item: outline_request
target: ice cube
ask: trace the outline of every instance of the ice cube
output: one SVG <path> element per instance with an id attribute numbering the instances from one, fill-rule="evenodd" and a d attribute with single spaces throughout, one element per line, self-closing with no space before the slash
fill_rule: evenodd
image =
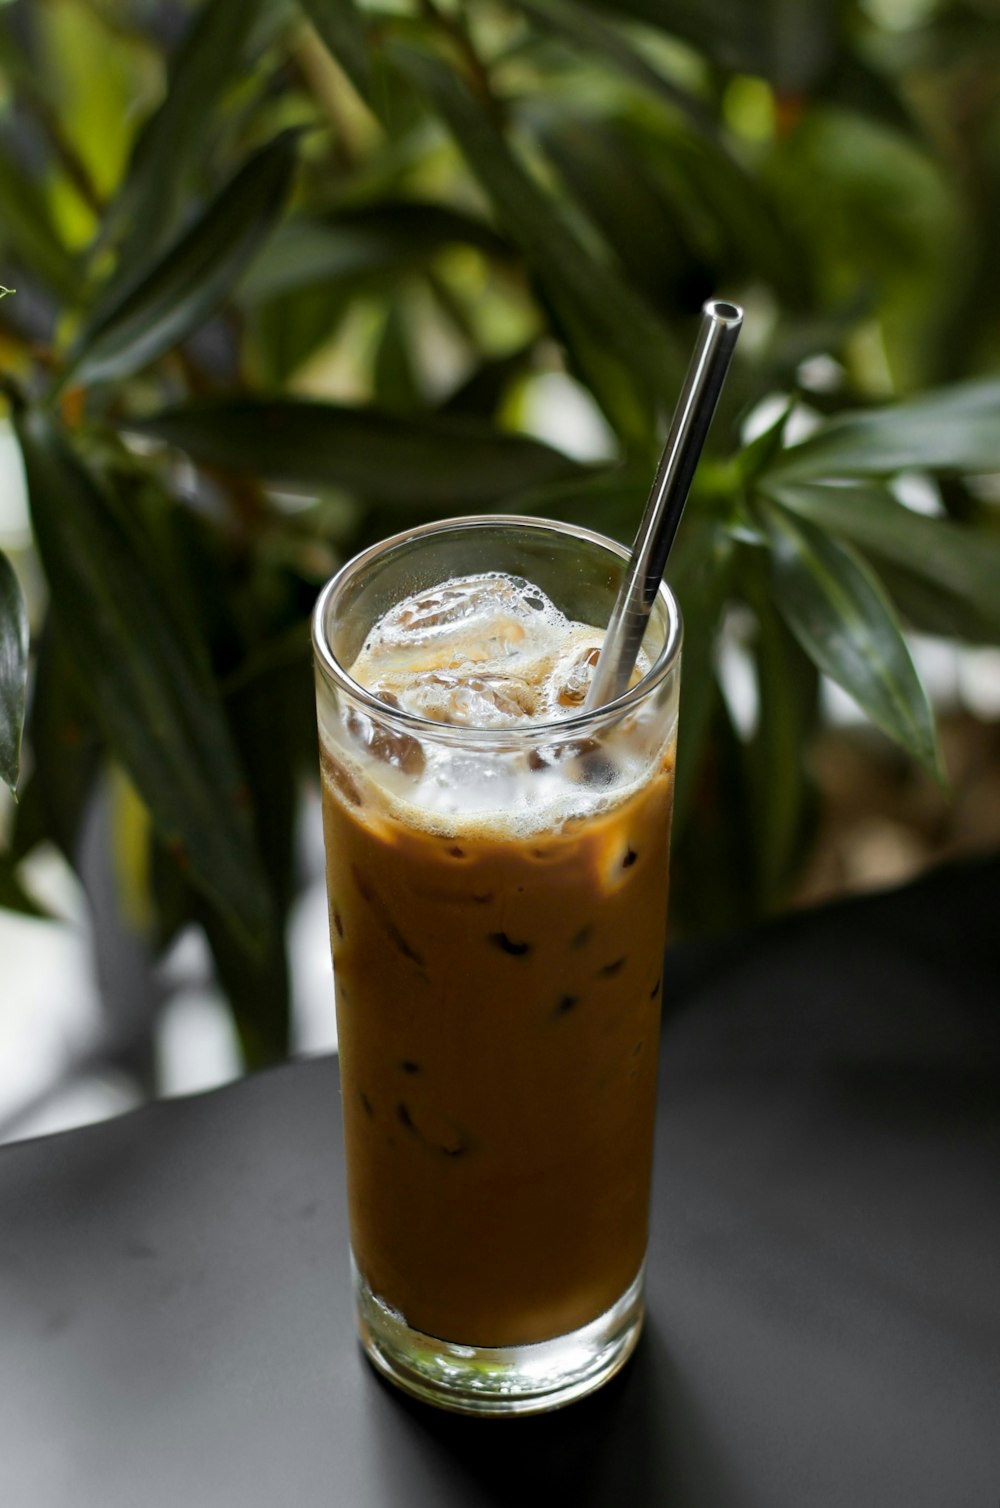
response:
<path id="1" fill-rule="evenodd" d="M 600 652 L 595 644 L 578 651 L 567 666 L 564 659 L 557 663 L 552 672 L 548 689 L 550 699 L 554 697 L 555 703 L 562 708 L 574 709 L 582 706 L 588 693 Z"/>
<path id="2" fill-rule="evenodd" d="M 349 708 L 344 716 L 348 731 L 356 743 L 360 744 L 369 756 L 391 765 L 412 776 L 419 776 L 425 768 L 425 753 L 419 741 L 412 736 L 353 709 Z"/>
<path id="3" fill-rule="evenodd" d="M 395 682 L 393 690 L 404 710 L 432 721 L 479 728 L 505 728 L 529 721 L 534 712 L 536 699 L 531 687 L 517 677 L 498 674 L 481 674 L 469 669 L 423 672 Z"/>
<path id="4" fill-rule="evenodd" d="M 528 769 L 534 772 L 557 770 L 575 784 L 599 788 L 609 788 L 619 782 L 620 772 L 613 758 L 597 739 L 586 737 L 552 743 L 532 749 L 526 760 Z"/>
<path id="5" fill-rule="evenodd" d="M 563 616 L 539 589 L 520 579 L 496 572 L 460 577 L 410 597 L 395 605 L 372 630 L 351 673 L 368 686 L 390 670 L 452 669 L 479 664 L 496 665 L 515 655 L 529 654 L 550 641 L 553 629 L 565 624 Z"/>

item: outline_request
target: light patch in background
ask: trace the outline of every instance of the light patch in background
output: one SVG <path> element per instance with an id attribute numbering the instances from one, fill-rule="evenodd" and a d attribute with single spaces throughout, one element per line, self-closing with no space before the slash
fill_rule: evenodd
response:
<path id="1" fill-rule="evenodd" d="M 953 642 L 939 637 L 909 632 L 906 637 L 917 672 L 927 692 L 930 703 L 938 714 L 944 715 L 955 712 L 959 707 L 959 664 L 962 650 Z"/>
<path id="2" fill-rule="evenodd" d="M 614 434 L 593 399 L 575 380 L 562 372 L 546 372 L 527 380 L 520 391 L 517 408 L 517 426 L 519 430 L 555 447 L 574 459 L 585 462 L 615 459 L 617 452 L 617 443 Z"/>
<path id="3" fill-rule="evenodd" d="M 941 717 L 963 712 L 985 723 L 1000 719 L 1000 649 L 990 646 L 964 646 L 946 638 L 908 632 L 907 641 L 917 670 L 934 711 Z M 837 723 L 859 723 L 865 720 L 852 700 L 831 683 L 829 689 L 829 707 L 832 720 Z"/>
<path id="4" fill-rule="evenodd" d="M 304 793 L 297 836 L 297 859 L 300 873 L 307 878 L 291 909 L 288 927 L 288 944 L 291 963 L 292 1006 L 292 1052 L 304 1054 L 337 1051 L 337 1033 L 333 971 L 331 957 L 320 793 L 310 786 Z"/>
<path id="5" fill-rule="evenodd" d="M 993 647 L 977 647 L 962 649 L 958 655 L 958 690 L 962 704 L 972 716 L 986 722 L 1000 720 L 1000 649 Z"/>
<path id="6" fill-rule="evenodd" d="M 902 32 L 920 26 L 929 21 L 937 7 L 937 0 L 863 0 L 863 8 L 876 24 L 890 31 Z"/>
<path id="7" fill-rule="evenodd" d="M 0 547 L 11 550 L 26 548 L 30 540 L 30 529 L 26 485 L 21 455 L 11 424 L 6 420 L 0 420 Z"/>
<path id="8" fill-rule="evenodd" d="M 0 990 L 0 1141 L 42 1134 L 75 1125 L 82 1108 L 85 1119 L 100 1119 L 121 1107 L 117 1090 L 106 1087 L 104 1075 L 96 1075 L 86 1088 L 77 1093 L 81 1080 L 74 1080 L 41 1104 L 41 1099 L 95 1049 L 100 1030 L 100 1003 L 94 979 L 87 908 L 75 876 L 55 849 L 44 846 L 31 855 L 20 868 L 23 882 L 35 899 L 53 913 L 53 919 L 39 919 L 0 909 L 0 959 L 3 963 Z"/>
<path id="9" fill-rule="evenodd" d="M 203 931 L 192 924 L 183 929 L 161 962 L 159 973 L 166 998 L 154 1031 L 155 1070 L 160 1094 L 166 1097 L 207 1091 L 232 1081 L 243 1073 L 238 1039 L 224 995 L 215 981 L 212 955 Z"/>
<path id="10" fill-rule="evenodd" d="M 786 411 L 791 400 L 789 394 L 773 393 L 760 400 L 747 414 L 741 427 L 741 439 L 744 445 L 748 445 L 772 428 Z M 816 412 L 803 403 L 795 403 L 787 419 L 783 436 L 785 447 L 793 445 L 807 438 L 821 426 L 822 421 Z"/>
<path id="11" fill-rule="evenodd" d="M 219 991 L 210 985 L 187 987 L 176 992 L 165 1005 L 157 1024 L 155 1046 L 157 1076 L 161 1094 L 165 1097 L 203 1092 L 233 1081 L 243 1074 L 237 1035 L 228 1009 Z"/>
<path id="12" fill-rule="evenodd" d="M 328 914 L 325 881 L 320 879 L 307 887 L 298 898 L 291 912 L 289 927 L 289 947 L 292 960 L 293 1011 L 292 1024 L 292 1051 L 300 1055 L 336 1051 L 338 1042 L 335 1006 L 334 979 L 331 959 Z"/>
<path id="13" fill-rule="evenodd" d="M 810 391 L 827 394 L 839 391 L 844 387 L 847 375 L 844 366 L 828 353 L 819 353 L 802 360 L 797 369 L 796 376 L 800 385 Z"/>
<path id="14" fill-rule="evenodd" d="M 942 503 L 939 490 L 933 479 L 925 473 L 917 472 L 904 472 L 895 477 L 890 484 L 890 488 L 897 500 L 911 511 L 929 517 L 945 517 L 946 513 Z"/>
<path id="15" fill-rule="evenodd" d="M 715 648 L 715 667 L 717 679 L 734 727 L 743 741 L 751 738 L 757 726 L 759 715 L 759 697 L 754 661 L 749 645 L 755 630 L 755 621 L 750 611 L 741 605 L 733 605 L 727 609 L 721 631 L 717 638 Z"/>
<path id="16" fill-rule="evenodd" d="M 10 1140 L 20 1140 L 62 1132 L 109 1119 L 135 1108 L 144 1101 L 140 1092 L 128 1078 L 111 1070 L 81 1075 L 46 1100 L 44 1105 L 19 1120 Z"/>

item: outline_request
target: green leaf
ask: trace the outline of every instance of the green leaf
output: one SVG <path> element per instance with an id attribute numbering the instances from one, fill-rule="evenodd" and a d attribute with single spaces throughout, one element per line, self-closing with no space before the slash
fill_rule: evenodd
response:
<path id="1" fill-rule="evenodd" d="M 715 935 L 745 927 L 761 918 L 762 909 L 755 881 L 755 833 L 751 794 L 746 776 L 745 749 L 732 723 L 727 703 L 721 695 L 714 695 L 710 707 L 708 725 L 686 810 L 686 819 L 678 826 L 675 810 L 671 865 L 670 926 L 679 926 L 684 937 Z M 683 749 L 684 692 L 682 688 L 678 755 Z"/>
<path id="2" fill-rule="evenodd" d="M 795 399 L 789 399 L 770 425 L 750 442 L 744 445 L 737 458 L 738 468 L 745 481 L 750 482 L 781 452 L 786 427 L 795 405 Z"/>
<path id="3" fill-rule="evenodd" d="M 629 280 L 658 309 L 673 314 L 691 300 L 691 291 L 698 289 L 702 298 L 712 293 L 714 273 L 689 241 L 682 218 L 646 171 L 639 157 L 619 134 L 592 120 L 570 117 L 563 109 L 537 127 L 538 138 L 570 194 L 614 251 Z"/>
<path id="4" fill-rule="evenodd" d="M 73 257 L 62 244 L 54 228 L 42 195 L 33 182 L 16 167 L 8 152 L 0 151 L 0 246 L 20 263 L 32 280 L 37 279 L 62 298 L 73 301 L 79 294 L 80 280 Z"/>
<path id="5" fill-rule="evenodd" d="M 16 789 L 20 764 L 20 746 L 24 718 L 29 640 L 29 629 L 26 606 L 16 574 L 7 556 L 0 551 L 0 776 L 12 792 Z"/>
<path id="6" fill-rule="evenodd" d="M 299 747 L 307 738 L 313 766 L 316 760 L 314 699 L 311 654 L 307 635 L 303 633 L 300 652 L 293 662 L 276 663 L 226 696 L 227 712 L 242 751 L 252 794 L 257 841 L 265 864 L 278 922 L 256 953 L 241 946 L 187 885 L 161 844 L 154 844 L 152 866 L 164 946 L 178 927 L 193 919 L 203 927 L 211 947 L 220 983 L 230 1001 L 247 1068 L 259 1068 L 285 1057 L 289 1049 L 291 997 L 284 922 L 295 893 L 295 831 L 300 787 Z"/>
<path id="7" fill-rule="evenodd" d="M 255 958 L 243 947 L 237 946 L 230 932 L 220 925 L 217 916 L 202 912 L 199 916 L 212 952 L 220 984 L 230 1000 L 245 1067 L 252 1071 L 272 1065 L 286 1057 L 290 1046 L 289 1037 L 291 998 L 287 953 L 282 932 L 272 928 L 266 945 Z"/>
<path id="8" fill-rule="evenodd" d="M 300 0 L 301 6 L 326 46 L 364 99 L 371 102 L 371 66 L 366 33 L 361 14 L 353 0 Z"/>
<path id="9" fill-rule="evenodd" d="M 593 339 L 616 358 L 623 377 L 633 376 L 653 394 L 671 398 L 679 364 L 673 336 L 654 313 L 609 267 L 598 261 L 580 241 L 558 205 L 518 161 L 485 105 L 452 70 L 432 57 L 395 43 L 389 54 L 404 75 L 414 81 L 440 115 L 469 166 L 495 206 L 501 226 L 519 246 L 557 316 L 567 309 L 569 326 L 582 321 Z"/>
<path id="10" fill-rule="evenodd" d="M 423 406 L 421 386 L 412 348 L 412 335 L 406 316 L 405 307 L 400 299 L 392 299 L 389 303 L 385 322 L 376 349 L 373 373 L 373 385 L 376 402 L 386 411 L 402 414 L 418 414 Z"/>
<path id="11" fill-rule="evenodd" d="M 19 809 L 15 838 L 18 843 L 31 840 L 31 821 L 26 835 L 20 827 L 21 810 L 31 802 L 37 807 L 44 838 L 56 844 L 72 866 L 78 861 L 78 840 L 81 822 L 101 765 L 103 750 L 84 688 L 63 643 L 55 612 L 49 611 L 43 624 L 34 665 L 32 692 L 27 730 L 32 756 L 32 775 Z"/>
<path id="12" fill-rule="evenodd" d="M 940 781 L 943 777 L 933 716 L 893 609 L 877 579 L 854 552 L 775 503 L 760 505 L 771 541 L 772 571 L 777 604 L 794 635 L 819 669 L 841 686 L 876 725 L 905 749 Z"/>
<path id="13" fill-rule="evenodd" d="M 261 0 L 207 0 L 195 14 L 170 60 L 163 102 L 142 126 L 134 146 L 123 186 L 109 212 L 109 225 L 128 222 L 130 229 L 118 259 L 115 275 L 116 283 L 131 283 L 140 265 L 146 263 L 174 222 L 184 176 L 203 148 L 205 132 L 214 106 L 241 65 L 245 42 L 261 9 Z"/>
<path id="14" fill-rule="evenodd" d="M 34 772 L 21 783 L 7 839 L 7 850 L 11 864 L 15 866 L 30 854 L 40 843 L 49 841 L 51 835 L 37 787 L 38 783 Z"/>
<path id="15" fill-rule="evenodd" d="M 812 436 L 782 452 L 767 473 L 768 484 L 818 480 L 854 476 L 885 476 L 905 470 L 988 472 L 1000 470 L 1000 379 L 979 379 L 961 383 L 875 411 L 841 415 L 826 422 Z"/>
<path id="16" fill-rule="evenodd" d="M 768 180 L 751 174 L 727 149 L 704 134 L 676 127 L 650 142 L 637 132 L 630 139 L 633 151 L 644 155 L 647 168 L 660 182 L 694 245 L 702 239 L 730 289 L 736 279 L 764 279 L 801 318 L 812 309 L 814 272 L 804 255 L 800 228 L 773 191 Z"/>
<path id="17" fill-rule="evenodd" d="M 791 511 L 830 532 L 845 537 L 882 561 L 887 561 L 933 584 L 950 601 L 965 608 L 969 619 L 979 623 L 986 637 L 1000 638 L 1000 534 L 914 513 L 896 500 L 884 486 L 861 482 L 840 484 L 776 483 L 772 480 L 767 491 Z"/>
<path id="18" fill-rule="evenodd" d="M 926 577 L 884 561 L 879 563 L 879 576 L 904 620 L 914 629 L 927 634 L 962 640 L 972 644 L 995 644 L 998 640 L 996 629 L 982 617 L 968 600 L 953 595 L 932 584 Z"/>
<path id="19" fill-rule="evenodd" d="M 834 0 L 646 0 L 587 0 L 588 5 L 612 12 L 618 20 L 624 14 L 649 23 L 704 50 L 712 60 L 726 68 L 765 77 L 785 91 L 805 89 L 831 64 L 837 38 Z"/>
<path id="20" fill-rule="evenodd" d="M 667 569 L 668 580 L 680 603 L 684 626 L 678 742 L 674 803 L 675 832 L 682 834 L 693 815 L 692 805 L 705 748 L 720 699 L 715 670 L 715 649 L 720 620 L 732 580 L 733 543 L 713 522 L 690 513 L 683 523 Z"/>
<path id="21" fill-rule="evenodd" d="M 813 93 L 813 98 L 877 119 L 911 137 L 920 137 L 916 119 L 890 76 L 873 66 L 857 51 L 843 50 Z"/>
<path id="22" fill-rule="evenodd" d="M 150 363 L 190 334 L 223 301 L 278 219 L 294 172 L 298 131 L 283 132 L 249 160 L 190 228 L 130 287 L 120 291 L 115 282 L 106 300 L 87 323 L 74 348 L 61 384 L 106 381 L 123 377 Z"/>
<path id="23" fill-rule="evenodd" d="M 511 259 L 511 247 L 481 219 L 433 202 L 389 200 L 355 209 L 340 210 L 321 217 L 295 216 L 279 226 L 241 283 L 241 297 L 252 304 L 298 289 L 393 276 L 424 265 L 444 247 L 453 244 L 469 244 L 505 261 Z"/>
<path id="24" fill-rule="evenodd" d="M 452 415 L 462 415 L 490 419 L 496 415 L 512 385 L 532 370 L 534 355 L 534 342 L 529 340 L 526 344 L 500 356 L 487 358 L 447 396 L 440 406 L 440 412 Z"/>
<path id="25" fill-rule="evenodd" d="M 505 433 L 477 420 L 440 414 L 413 418 L 390 415 L 376 409 L 285 399 L 222 399 L 181 407 L 121 425 L 124 429 L 160 438 L 187 451 L 197 461 L 255 475 L 270 482 L 310 491 L 338 486 L 398 508 L 494 507 L 517 492 L 563 477 L 585 474 L 585 469 L 562 454 L 529 437 Z"/>
<path id="26" fill-rule="evenodd" d="M 610 467 L 559 480 L 518 495 L 511 505 L 512 512 L 569 521 L 577 525 L 594 529 L 630 546 L 633 540 L 649 493 L 649 472 L 647 468 L 633 465 Z"/>
<path id="27" fill-rule="evenodd" d="M 315 708 L 311 649 L 304 634 L 298 659 L 279 661 L 226 696 L 229 716 L 246 756 L 247 777 L 253 794 L 258 844 L 264 857 L 279 924 L 263 957 L 258 962 L 239 950 L 209 922 L 207 930 L 220 977 L 230 996 L 248 1067 L 287 1056 L 291 1002 L 284 924 L 296 891 L 295 844 L 301 771 L 300 754 L 304 742 L 308 749 L 311 768 L 315 769 Z"/>
<path id="28" fill-rule="evenodd" d="M 758 623 L 754 647 L 759 711 L 756 728 L 746 747 L 757 884 L 764 911 L 783 901 L 785 887 L 794 874 L 812 825 L 814 804 L 806 770 L 806 750 L 817 721 L 819 680 L 815 665 L 796 640 L 774 606 L 770 585 L 760 569 L 742 572 L 741 583 Z"/>
<path id="29" fill-rule="evenodd" d="M 51 416 L 38 409 L 17 416 L 16 425 L 23 455 L 36 538 L 62 632 L 60 636 L 80 686 L 86 688 L 98 726 L 128 772 L 163 839 L 213 905 L 246 939 L 260 938 L 270 923 L 269 899 L 248 816 L 246 787 L 218 697 L 201 661 L 190 653 L 189 638 L 178 629 L 163 589 L 122 517 L 71 449 Z"/>
<path id="30" fill-rule="evenodd" d="M 609 62 L 624 75 L 667 104 L 679 110 L 695 125 L 714 139 L 719 135 L 714 117 L 702 101 L 662 73 L 615 27 L 606 24 L 584 6 L 565 0 L 511 0 L 517 9 L 527 16 L 534 25 L 568 41 L 575 47 L 592 53 L 606 66 Z"/>
<path id="31" fill-rule="evenodd" d="M 308 288 L 273 299 L 249 312 L 246 328 L 252 365 L 256 379 L 254 386 L 257 392 L 281 391 L 319 348 L 333 341 L 350 315 L 355 292 L 335 285 L 328 288 Z"/>

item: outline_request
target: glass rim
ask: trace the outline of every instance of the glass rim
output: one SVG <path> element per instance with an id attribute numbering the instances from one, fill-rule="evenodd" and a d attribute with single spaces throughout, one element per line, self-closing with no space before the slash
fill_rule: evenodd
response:
<path id="1" fill-rule="evenodd" d="M 656 591 L 666 613 L 667 631 L 660 651 L 647 673 L 634 686 L 601 707 L 543 723 L 533 722 L 506 728 L 469 726 L 445 723 L 390 706 L 350 676 L 333 653 L 326 631 L 327 614 L 357 575 L 381 555 L 419 538 L 462 530 L 504 526 L 563 535 L 593 543 L 627 563 L 630 558 L 629 548 L 596 531 L 563 521 L 529 515 L 507 514 L 460 515 L 404 530 L 371 545 L 344 563 L 322 587 L 312 612 L 311 627 L 314 662 L 325 679 L 373 714 L 423 737 L 475 746 L 499 740 L 572 736 L 614 720 L 646 700 L 675 667 L 680 655 L 683 637 L 683 623 L 678 601 L 664 580 Z"/>

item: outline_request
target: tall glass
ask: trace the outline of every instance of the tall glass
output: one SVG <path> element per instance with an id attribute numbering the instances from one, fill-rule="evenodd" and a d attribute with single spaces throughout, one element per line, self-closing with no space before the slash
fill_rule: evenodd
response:
<path id="1" fill-rule="evenodd" d="M 484 730 L 426 720 L 380 702 L 348 673 L 373 625 L 396 602 L 457 576 L 500 570 L 539 586 L 570 620 L 605 625 L 623 572 L 627 552 L 597 534 L 544 520 L 493 516 L 452 520 L 402 534 L 359 555 L 325 586 L 315 609 L 314 634 L 330 924 L 335 973 L 351 1237 L 360 1338 L 375 1367 L 412 1394 L 464 1413 L 540 1412 L 589 1393 L 617 1370 L 636 1343 L 642 1318 L 681 637 L 677 604 L 663 587 L 643 646 L 652 666 L 642 680 L 608 708 L 544 724 Z"/>

